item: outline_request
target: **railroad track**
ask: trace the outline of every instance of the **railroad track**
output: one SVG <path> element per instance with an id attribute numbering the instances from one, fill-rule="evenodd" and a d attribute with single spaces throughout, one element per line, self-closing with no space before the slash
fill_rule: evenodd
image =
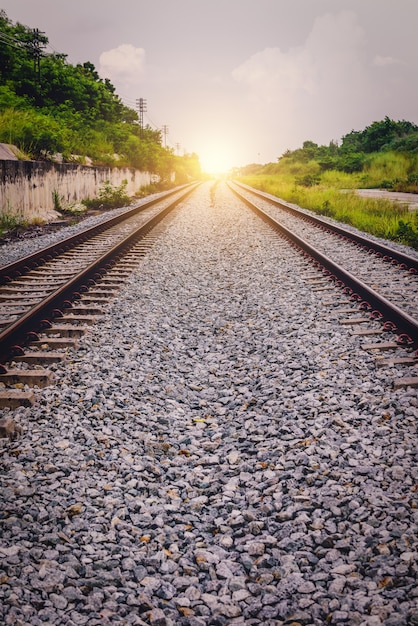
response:
<path id="1" fill-rule="evenodd" d="M 233 192 L 273 228 L 287 239 L 309 259 L 322 276 L 318 281 L 318 272 L 312 275 L 312 280 L 316 280 L 316 289 L 324 291 L 338 287 L 349 300 L 350 307 L 340 308 L 341 323 L 356 328 L 351 332 L 362 337 L 377 336 L 379 341 L 370 341 L 364 344 L 364 348 L 376 354 L 383 354 L 387 351 L 397 350 L 401 354 L 393 358 L 378 358 L 378 365 L 401 364 L 415 366 L 418 362 L 418 305 L 417 298 L 418 276 L 418 259 L 342 227 L 328 222 L 270 196 L 241 184 L 228 184 Z M 418 381 L 415 377 L 407 377 L 404 382 L 416 385 Z M 341 302 L 335 299 L 330 304 Z"/>
<path id="2" fill-rule="evenodd" d="M 118 271 L 117 275 L 111 274 L 111 270 L 122 256 L 143 254 L 151 242 L 150 231 L 173 209 L 194 190 L 195 184 L 177 189 L 152 200 L 52 245 L 0 268 L 0 363 L 5 363 L 11 359 L 33 364 L 50 363 L 63 357 L 62 353 L 40 352 L 39 347 L 59 348 L 67 346 L 83 333 L 81 326 L 92 322 L 92 318 L 98 311 L 98 303 L 119 287 L 126 273 Z M 20 372 L 11 372 L 2 364 L 2 381 L 8 383 L 22 378 Z M 50 380 L 47 375 L 32 371 L 27 373 L 33 383 L 41 386 Z M 82 304 L 73 304 L 80 301 L 88 290 L 89 296 L 85 296 Z"/>
<path id="3" fill-rule="evenodd" d="M 153 243 L 152 228 L 196 187 L 191 186 L 159 198 L 48 248 L 0 268 L 0 329 L 1 363 L 21 362 L 17 371 L 2 365 L 0 380 L 9 385 L 30 383 L 39 386 L 50 384 L 51 378 L 47 371 L 31 369 L 36 366 L 64 359 L 63 348 L 75 345 L 85 326 L 94 322 L 102 306 L 128 277 L 140 255 Z M 361 336 L 378 335 L 388 332 L 396 334 L 396 340 L 364 344 L 374 352 L 397 349 L 403 350 L 396 362 L 414 366 L 417 362 L 418 324 L 415 318 L 418 262 L 413 258 L 377 244 L 373 259 L 370 250 L 373 242 L 356 237 L 354 249 L 351 233 L 339 227 L 325 234 L 325 223 L 314 219 L 315 224 L 306 224 L 307 216 L 302 211 L 304 238 L 300 238 L 301 218 L 293 211 L 284 213 L 282 203 L 235 183 L 229 186 L 236 195 L 311 260 L 315 272 L 307 277 L 316 291 L 327 291 L 340 287 L 349 306 L 336 311 L 345 316 L 340 323 L 356 327 L 352 332 Z M 393 302 L 379 292 L 386 287 L 388 273 L 396 274 L 399 296 L 397 302 Z M 353 271 L 371 259 L 378 268 L 369 283 L 355 276 Z M 4 392 L 4 401 L 9 407 L 32 401 L 30 395 L 15 391 L 12 398 Z M 320 249 L 307 241 L 308 237 L 317 237 L 320 232 Z M 349 251 L 349 270 L 341 256 L 343 248 Z M 339 258 L 335 259 L 335 237 L 339 238 L 337 247 Z M 394 359 L 380 359 L 379 364 L 393 363 Z M 370 266 L 362 271 L 371 279 Z M 342 303 L 334 297 L 331 304 Z M 411 376 L 408 383 L 416 384 Z M 249 200 L 257 197 L 257 204 Z M 376 291 L 377 281 L 381 287 Z"/>

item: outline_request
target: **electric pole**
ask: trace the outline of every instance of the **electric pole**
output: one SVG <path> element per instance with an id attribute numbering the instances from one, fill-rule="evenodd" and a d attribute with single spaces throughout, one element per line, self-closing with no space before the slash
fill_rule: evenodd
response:
<path id="1" fill-rule="evenodd" d="M 34 64 L 34 71 L 38 85 L 40 85 L 41 81 L 40 66 L 40 61 L 42 54 L 42 49 L 45 45 L 45 34 L 37 29 L 32 29 L 32 39 L 29 44 L 33 58 Z"/>
<path id="2" fill-rule="evenodd" d="M 147 110 L 147 103 L 146 99 L 142 98 L 140 98 L 136 100 L 136 102 L 139 113 L 140 135 L 142 139 L 143 134 L 144 124 L 144 119 L 143 115 Z"/>
<path id="3" fill-rule="evenodd" d="M 162 130 L 164 137 L 164 147 L 166 147 L 166 139 L 168 132 L 168 127 L 167 125 L 163 125 Z"/>

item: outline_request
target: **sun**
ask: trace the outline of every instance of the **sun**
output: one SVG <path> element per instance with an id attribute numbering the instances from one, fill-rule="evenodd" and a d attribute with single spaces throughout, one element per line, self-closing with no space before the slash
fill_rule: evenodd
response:
<path id="1" fill-rule="evenodd" d="M 218 176 L 227 174 L 236 164 L 236 159 L 230 146 L 221 143 L 219 144 L 209 144 L 204 146 L 201 150 L 199 156 L 202 169 L 205 173 Z"/>

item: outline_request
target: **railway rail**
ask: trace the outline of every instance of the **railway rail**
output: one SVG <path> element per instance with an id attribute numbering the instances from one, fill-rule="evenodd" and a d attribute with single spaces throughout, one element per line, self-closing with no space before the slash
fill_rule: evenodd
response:
<path id="1" fill-rule="evenodd" d="M 79 303 L 100 309 L 98 302 L 115 292 L 124 275 L 129 277 L 91 331 L 86 333 L 78 350 L 61 351 L 62 360 L 50 367 L 57 383 L 35 391 L 34 405 L 0 412 L 17 426 L 16 438 L 1 438 L 0 502 L 2 537 L 0 545 L 0 622 L 6 624 L 167 624 L 246 624 L 256 626 L 271 624 L 391 624 L 417 624 L 417 424 L 418 389 L 393 389 L 393 378 L 404 373 L 404 366 L 375 369 L 373 359 L 339 322 L 340 306 L 357 306 L 292 246 L 234 197 L 223 182 L 214 189 L 208 180 L 137 245 L 152 248 L 140 258 L 133 250 L 83 294 Z"/>
<path id="2" fill-rule="evenodd" d="M 366 251 L 370 251 L 374 253 L 385 262 L 394 262 L 403 269 L 412 270 L 412 273 L 418 273 L 418 256 L 407 254 L 366 236 L 348 229 L 337 223 L 332 223 L 308 211 L 279 199 L 271 195 L 252 188 L 247 185 L 235 181 L 233 187 L 249 193 L 253 197 L 259 198 L 267 203 L 265 206 L 278 208 L 290 215 L 295 216 L 298 220 L 302 220 L 306 223 L 310 223 L 327 232 L 331 232 L 340 236 L 345 241 L 349 241 Z"/>
<path id="3" fill-rule="evenodd" d="M 372 321 L 377 319 L 382 322 L 384 330 L 397 333 L 399 343 L 418 348 L 418 313 L 417 298 L 418 276 L 418 258 L 407 254 L 316 217 L 262 193 L 243 185 L 234 183 L 230 187 L 238 197 L 302 251 L 323 272 L 326 279 L 342 289 L 358 306 L 359 311 L 368 314 Z"/>
<path id="4" fill-rule="evenodd" d="M 63 310 L 72 308 L 72 301 L 96 281 L 100 280 L 120 255 L 126 252 L 141 239 L 181 201 L 193 191 L 195 185 L 177 189 L 136 207 L 130 209 L 97 225 L 87 228 L 79 233 L 0 268 L 0 363 L 4 362 L 12 356 L 24 356 L 23 345 L 28 337 L 33 340 L 37 331 L 48 328 L 54 318 L 63 317 Z"/>
<path id="5" fill-rule="evenodd" d="M 9 370 L 6 364 L 12 360 L 32 364 L 50 363 L 63 357 L 61 352 L 55 353 L 51 349 L 67 346 L 83 333 L 79 325 L 90 323 L 100 304 L 118 287 L 123 275 L 129 275 L 130 266 L 113 271 L 118 260 L 136 245 L 136 254 L 141 254 L 148 244 L 143 238 L 181 201 L 194 191 L 196 185 L 191 185 L 151 201 L 31 255 L 0 268 L 0 316 L 1 374 L 3 381 L 16 382 L 22 373 Z M 315 288 L 325 290 L 340 287 L 351 308 L 342 309 L 347 318 L 341 322 L 355 327 L 353 334 L 368 336 L 394 332 L 397 340 L 366 344 L 371 350 L 380 351 L 400 347 L 403 351 L 397 362 L 412 365 L 417 364 L 418 322 L 416 318 L 416 291 L 418 271 L 418 259 L 400 252 L 308 215 L 243 185 L 230 182 L 229 186 L 236 196 L 303 253 L 323 276 Z M 34 384 L 48 384 L 49 378 L 40 372 L 31 374 Z M 395 279 L 398 286 L 394 295 L 387 290 L 388 274 L 392 286 Z M 415 378 L 405 380 L 416 385 Z M 41 349 L 48 347 L 50 352 Z"/>

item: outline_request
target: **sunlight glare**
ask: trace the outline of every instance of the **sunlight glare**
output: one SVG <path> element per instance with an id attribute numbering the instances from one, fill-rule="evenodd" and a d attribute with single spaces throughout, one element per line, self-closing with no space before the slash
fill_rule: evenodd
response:
<path id="1" fill-rule="evenodd" d="M 213 175 L 226 175 L 236 164 L 236 155 L 235 158 L 229 146 L 221 144 L 215 145 L 205 145 L 199 156 L 203 172 Z"/>

